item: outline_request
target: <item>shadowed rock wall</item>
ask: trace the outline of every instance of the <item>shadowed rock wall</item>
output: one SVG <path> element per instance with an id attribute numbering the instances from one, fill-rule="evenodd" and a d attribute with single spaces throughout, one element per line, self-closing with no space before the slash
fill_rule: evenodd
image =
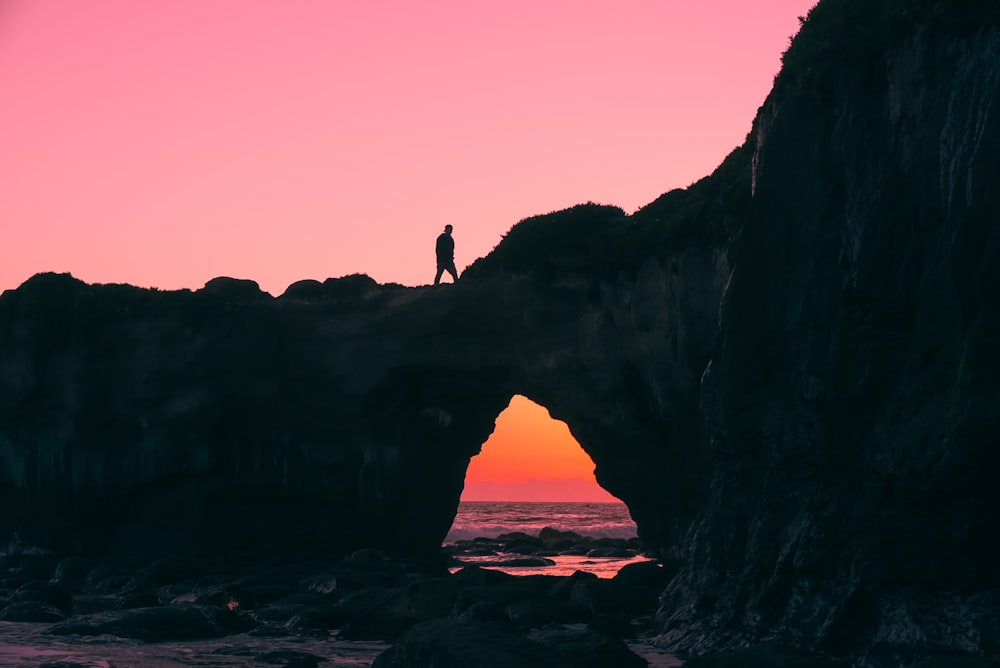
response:
<path id="1" fill-rule="evenodd" d="M 539 402 L 567 424 L 594 461 L 600 484 L 629 503 L 647 546 L 662 554 L 678 554 L 678 544 L 704 495 L 707 474 L 696 413 L 697 385 L 717 327 L 712 317 L 728 271 L 722 251 L 706 247 L 673 255 L 668 272 L 651 259 L 633 277 L 602 281 L 572 276 L 545 281 L 507 276 L 438 287 L 408 289 L 379 286 L 365 277 L 297 284 L 278 300 L 260 292 L 252 282 L 218 278 L 199 292 L 156 292 L 124 286 L 89 286 L 64 275 L 39 275 L 0 299 L 0 529 L 39 544 L 92 551 L 195 551 L 229 555 L 336 553 L 368 545 L 414 555 L 435 555 L 456 511 L 467 466 L 493 429 L 495 419 L 516 392 Z"/>
<path id="2" fill-rule="evenodd" d="M 902 647 L 924 651 L 991 652 L 1000 646 L 997 585 L 1000 580 L 1000 490 L 994 479 L 1000 463 L 1000 188 L 1000 36 L 995 29 L 962 36 L 924 29 L 879 53 L 863 67 L 818 69 L 772 93 L 758 115 L 752 210 L 733 249 L 734 269 L 722 306 L 721 341 L 701 389 L 713 475 L 708 509 L 692 530 L 688 559 L 667 593 L 660 614 L 668 644 L 693 650 L 781 637 L 815 650 L 884 652 L 890 666 L 907 663 Z"/>

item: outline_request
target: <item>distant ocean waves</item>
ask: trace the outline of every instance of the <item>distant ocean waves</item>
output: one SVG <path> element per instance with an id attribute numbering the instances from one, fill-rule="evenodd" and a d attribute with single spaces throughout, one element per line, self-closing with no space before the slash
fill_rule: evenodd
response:
<path id="1" fill-rule="evenodd" d="M 482 537 L 495 538 L 500 535 L 517 531 L 537 536 L 541 529 L 547 527 L 561 531 L 569 531 L 592 538 L 634 538 L 637 534 L 635 525 L 624 503 L 552 502 L 499 502 L 472 501 L 461 502 L 451 529 L 445 539 L 445 543 Z"/>

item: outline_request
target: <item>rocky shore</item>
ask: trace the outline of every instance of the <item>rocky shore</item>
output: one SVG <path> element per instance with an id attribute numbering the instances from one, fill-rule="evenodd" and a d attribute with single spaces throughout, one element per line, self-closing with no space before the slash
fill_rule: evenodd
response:
<path id="1" fill-rule="evenodd" d="M 560 531 L 546 526 L 535 536 L 519 531 L 501 534 L 495 538 L 481 537 L 469 540 L 460 540 L 442 547 L 444 554 L 450 556 L 453 566 L 475 565 L 481 567 L 528 569 L 533 568 L 543 569 L 557 565 L 556 559 L 563 557 L 584 557 L 597 560 L 610 560 L 613 564 L 643 556 L 639 538 L 592 538 L 569 531 Z M 593 571 L 606 569 L 587 569 Z"/>
<path id="2" fill-rule="evenodd" d="M 654 657 L 654 665 L 681 665 L 659 657 L 649 640 L 656 632 L 653 619 L 659 596 L 673 571 L 652 560 L 628 564 L 610 579 L 579 570 L 571 575 L 515 575 L 462 561 L 492 551 L 500 564 L 516 549 L 524 560 L 545 560 L 541 554 L 634 553 L 627 540 L 594 540 L 548 529 L 538 537 L 517 533 L 450 546 L 438 561 L 394 559 L 375 549 L 359 550 L 329 564 L 321 561 L 234 568 L 207 560 L 173 556 L 149 560 L 134 558 L 117 563 L 37 551 L 12 551 L 0 560 L 0 664 L 57 667 L 107 665 L 205 666 L 262 665 L 300 668 L 320 665 L 397 667 L 436 665 L 445 666 L 646 666 L 643 652 Z"/>

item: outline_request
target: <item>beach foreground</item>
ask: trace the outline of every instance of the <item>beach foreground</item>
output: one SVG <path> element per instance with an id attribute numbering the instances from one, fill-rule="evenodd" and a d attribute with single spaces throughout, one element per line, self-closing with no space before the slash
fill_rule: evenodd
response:
<path id="1" fill-rule="evenodd" d="M 493 665 L 502 656 L 526 666 L 670 666 L 682 663 L 652 646 L 656 602 L 670 572 L 654 560 L 632 560 L 609 578 L 578 570 L 570 575 L 522 575 L 462 563 L 463 549 L 450 547 L 451 555 L 434 562 L 393 559 L 378 550 L 360 550 L 330 564 L 319 561 L 229 569 L 206 560 L 170 556 L 149 561 L 135 558 L 120 563 L 90 562 L 83 558 L 29 550 L 0 556 L 0 666 L 219 666 L 419 666 L 429 652 L 456 665 Z M 566 540 L 566 534 L 554 532 L 547 537 Z M 488 539 L 502 548 L 503 539 Z"/>

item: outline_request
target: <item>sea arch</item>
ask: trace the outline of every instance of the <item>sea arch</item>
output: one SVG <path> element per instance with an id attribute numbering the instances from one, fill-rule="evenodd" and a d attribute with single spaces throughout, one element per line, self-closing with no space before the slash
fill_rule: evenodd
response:
<path id="1" fill-rule="evenodd" d="M 605 502 L 621 501 L 600 487 L 595 478 L 593 462 L 572 435 L 564 422 L 554 419 L 543 407 L 520 395 L 514 395 L 509 404 L 497 418 L 495 429 L 476 456 L 472 457 L 466 475 L 461 501 Z"/>
<path id="2" fill-rule="evenodd" d="M 706 441 L 698 411 L 699 382 L 711 350 L 721 282 L 682 290 L 685 267 L 715 266 L 710 253 L 700 260 L 678 260 L 678 272 L 650 264 L 632 279 L 605 284 L 584 276 L 543 283 L 532 277 L 507 276 L 430 290 L 380 286 L 365 277 L 300 286 L 275 300 L 250 282 L 217 278 L 195 293 L 84 284 L 66 275 L 41 275 L 0 297 L 0 368 L 17 371 L 0 375 L 6 418 L 0 422 L 0 531 L 43 546 L 88 551 L 196 552 L 253 557 L 265 550 L 294 556 L 313 549 L 332 555 L 365 546 L 424 556 L 437 554 L 455 516 L 470 460 L 493 431 L 496 419 L 515 394 L 525 396 L 564 422 L 593 463 L 598 484 L 628 505 L 644 547 L 664 558 L 676 554 L 708 488 Z"/>
<path id="3" fill-rule="evenodd" d="M 683 549 L 683 538 L 705 495 L 707 478 L 696 398 L 680 406 L 670 406 L 666 416 L 650 409 L 647 382 L 655 370 L 643 371 L 626 364 L 609 373 L 604 365 L 590 366 L 584 356 L 562 356 L 558 366 L 543 366 L 532 360 L 522 365 L 411 366 L 396 369 L 369 401 L 369 423 L 374 431 L 368 447 L 376 443 L 381 466 L 372 467 L 373 479 L 362 480 L 363 506 L 378 512 L 371 522 L 383 525 L 391 520 L 393 541 L 383 543 L 388 549 L 430 553 L 440 546 L 455 518 L 469 464 L 493 431 L 496 419 L 517 394 L 545 408 L 553 418 L 565 422 L 580 447 L 593 462 L 598 484 L 628 506 L 644 548 L 663 559 L 678 557 Z"/>

